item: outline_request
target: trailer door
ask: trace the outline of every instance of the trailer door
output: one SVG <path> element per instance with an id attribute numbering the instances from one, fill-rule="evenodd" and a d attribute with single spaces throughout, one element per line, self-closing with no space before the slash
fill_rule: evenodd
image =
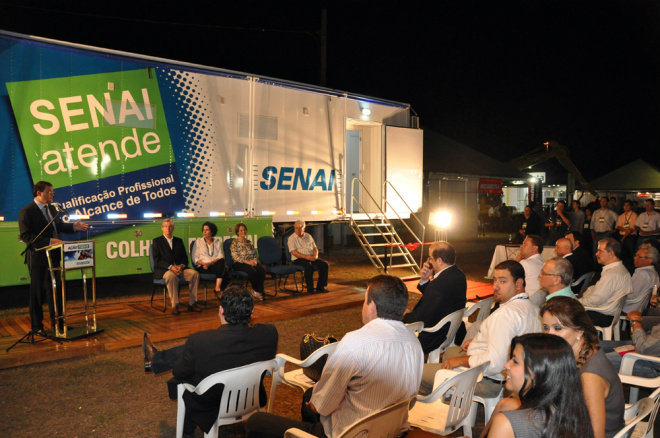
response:
<path id="1" fill-rule="evenodd" d="M 352 205 L 351 198 L 351 184 L 354 178 L 363 178 L 360 171 L 361 167 L 361 138 L 360 131 L 347 129 L 346 134 L 346 167 L 347 183 L 345 192 L 347 211 L 350 213 L 358 212 L 359 208 L 356 206 L 352 207 L 354 211 L 349 211 Z M 360 202 L 360 191 L 358 186 L 354 195 L 357 201 Z"/>
<path id="2" fill-rule="evenodd" d="M 422 205 L 423 179 L 423 130 L 386 126 L 386 150 L 385 177 L 394 187 L 401 197 L 397 196 L 391 187 L 387 186 L 386 196 L 389 204 L 393 206 L 394 210 L 401 214 L 409 211 L 405 204 L 407 204 L 413 212 L 421 211 Z M 386 212 L 392 212 L 392 207 L 388 206 Z"/>

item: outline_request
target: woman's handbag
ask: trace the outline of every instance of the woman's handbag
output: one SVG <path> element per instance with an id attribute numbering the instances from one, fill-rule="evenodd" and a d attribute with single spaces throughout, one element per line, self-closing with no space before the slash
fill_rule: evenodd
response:
<path id="1" fill-rule="evenodd" d="M 305 334 L 302 339 L 300 345 L 300 356 L 301 360 L 304 360 L 315 351 L 320 348 L 331 343 L 337 342 L 336 338 L 328 334 L 325 338 L 316 337 L 314 333 L 311 334 Z M 323 369 L 327 360 L 327 356 L 323 356 L 311 365 L 303 368 L 303 372 L 306 376 L 315 381 L 319 381 Z"/>

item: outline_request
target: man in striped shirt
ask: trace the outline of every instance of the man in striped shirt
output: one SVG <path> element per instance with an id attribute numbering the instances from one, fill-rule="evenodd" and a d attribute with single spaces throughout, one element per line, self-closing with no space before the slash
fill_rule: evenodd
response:
<path id="1" fill-rule="evenodd" d="M 317 437 L 337 437 L 349 426 L 356 421 L 417 394 L 422 375 L 423 355 L 420 343 L 401 321 L 408 301 L 408 289 L 398 277 L 380 275 L 369 280 L 362 311 L 363 328 L 345 335 L 326 364 L 321 378 L 314 388 L 307 391 L 303 397 L 302 422 L 264 413 L 255 413 L 247 422 L 246 429 L 248 438 L 267 437 L 283 437 L 286 430 L 293 427 L 301 429 Z M 408 428 L 407 419 L 402 426 L 402 432 Z"/>

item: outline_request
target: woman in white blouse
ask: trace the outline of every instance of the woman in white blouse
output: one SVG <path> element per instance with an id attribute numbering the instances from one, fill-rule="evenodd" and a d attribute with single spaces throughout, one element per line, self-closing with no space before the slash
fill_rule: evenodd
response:
<path id="1" fill-rule="evenodd" d="M 225 272 L 225 261 L 222 249 L 222 239 L 213 239 L 217 232 L 217 225 L 207 221 L 203 225 L 202 231 L 204 237 L 196 239 L 191 257 L 199 273 L 216 274 L 216 280 L 215 291 L 220 292 L 223 279 Z"/>

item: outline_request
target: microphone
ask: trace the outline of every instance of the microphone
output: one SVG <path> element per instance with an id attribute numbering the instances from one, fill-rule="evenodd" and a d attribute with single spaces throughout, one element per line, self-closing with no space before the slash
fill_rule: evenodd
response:
<path id="1" fill-rule="evenodd" d="M 59 211 L 64 214 L 68 216 L 68 212 L 66 210 L 62 205 L 62 204 L 55 202 L 53 202 L 53 204 L 56 208 Z"/>

